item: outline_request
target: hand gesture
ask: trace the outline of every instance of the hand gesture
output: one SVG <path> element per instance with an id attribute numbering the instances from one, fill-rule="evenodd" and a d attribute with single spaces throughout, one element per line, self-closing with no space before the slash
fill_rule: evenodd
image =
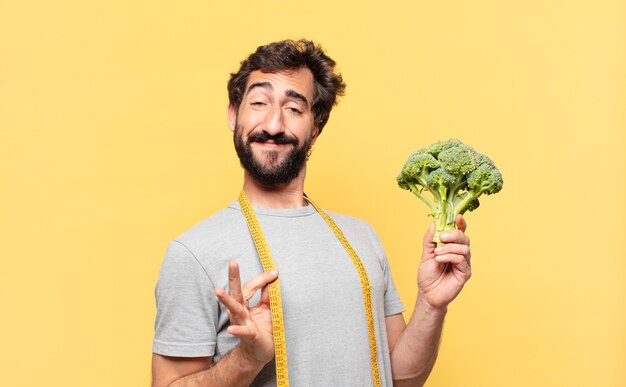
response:
<path id="1" fill-rule="evenodd" d="M 434 224 L 433 222 L 424 237 L 422 258 L 418 273 L 418 280 L 419 296 L 432 307 L 438 309 L 445 308 L 459 293 L 471 275 L 469 239 L 465 234 L 466 224 L 462 216 L 458 214 L 455 221 L 458 228 L 441 234 L 439 239 L 444 243 L 438 247 L 433 241 L 434 231 Z"/>
<path id="2" fill-rule="evenodd" d="M 263 365 L 271 361 L 274 356 L 274 346 L 272 330 L 268 284 L 275 280 L 279 274 L 275 271 L 265 272 L 249 280 L 242 288 L 238 263 L 232 260 L 229 264 L 229 292 L 227 293 L 222 289 L 216 288 L 215 293 L 220 302 L 227 308 L 230 319 L 230 325 L 226 331 L 240 338 L 240 347 L 242 354 L 252 361 Z M 261 299 L 257 306 L 250 308 L 248 302 L 259 289 L 261 289 Z"/>

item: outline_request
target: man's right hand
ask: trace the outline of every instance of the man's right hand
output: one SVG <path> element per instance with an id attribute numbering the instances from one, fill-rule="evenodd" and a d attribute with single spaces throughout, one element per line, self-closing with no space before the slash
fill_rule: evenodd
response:
<path id="1" fill-rule="evenodd" d="M 238 263 L 232 260 L 229 264 L 229 290 L 227 294 L 223 289 L 217 288 L 215 293 L 220 302 L 227 308 L 230 318 L 230 325 L 226 331 L 240 338 L 240 353 L 254 365 L 265 365 L 274 358 L 274 349 L 268 284 L 276 280 L 279 274 L 275 271 L 265 272 L 249 280 L 242 288 Z M 261 300 L 255 307 L 250 308 L 247 303 L 260 288 L 261 290 Z"/>

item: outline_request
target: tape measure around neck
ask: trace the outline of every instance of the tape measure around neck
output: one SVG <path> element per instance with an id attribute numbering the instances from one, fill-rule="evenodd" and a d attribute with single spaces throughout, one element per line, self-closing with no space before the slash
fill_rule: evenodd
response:
<path id="1" fill-rule="evenodd" d="M 322 217 L 338 239 L 350 257 L 358 273 L 361 285 L 367 323 L 370 348 L 370 360 L 374 387 L 381 387 L 378 363 L 377 346 L 373 313 L 371 288 L 368 275 L 362 262 L 345 237 L 343 233 L 331 217 L 307 197 L 308 201 Z M 278 279 L 269 284 L 270 305 L 274 340 L 277 386 L 289 386 L 288 376 L 287 357 L 283 315 L 279 281 Z M 239 203 L 258 252 L 264 271 L 274 270 L 275 266 L 268 246 L 256 216 L 245 192 L 242 189 L 239 199 Z"/>
<path id="2" fill-rule="evenodd" d="M 289 386 L 288 375 L 286 346 L 282 308 L 282 301 L 280 293 L 280 286 L 279 279 L 277 279 L 268 285 L 273 336 L 275 351 L 275 358 L 277 386 L 281 387 L 285 387 Z M 274 270 L 275 266 L 267 243 L 253 209 L 244 191 L 242 189 L 239 199 L 239 203 L 255 245 L 257 251 L 264 271 Z"/>

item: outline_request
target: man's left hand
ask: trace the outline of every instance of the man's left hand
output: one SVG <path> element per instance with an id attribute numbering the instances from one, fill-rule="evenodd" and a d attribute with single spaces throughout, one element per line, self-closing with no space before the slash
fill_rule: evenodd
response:
<path id="1" fill-rule="evenodd" d="M 466 224 L 461 215 L 457 215 L 455 221 L 458 228 L 440 234 L 439 238 L 443 244 L 439 246 L 433 241 L 435 227 L 433 222 L 424 237 L 422 258 L 418 273 L 419 297 L 431 307 L 437 309 L 443 309 L 457 296 L 471 275 L 469 237 L 465 236 Z"/>

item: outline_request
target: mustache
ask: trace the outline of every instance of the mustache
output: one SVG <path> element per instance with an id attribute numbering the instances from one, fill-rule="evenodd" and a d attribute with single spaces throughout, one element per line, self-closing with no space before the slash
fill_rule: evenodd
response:
<path id="1" fill-rule="evenodd" d="M 272 140 L 276 144 L 291 144 L 295 146 L 299 144 L 298 138 L 288 136 L 283 133 L 279 133 L 274 135 L 267 134 L 269 133 L 262 131 L 261 132 L 253 133 L 248 136 L 247 141 L 248 146 L 253 142 L 266 142 Z"/>

